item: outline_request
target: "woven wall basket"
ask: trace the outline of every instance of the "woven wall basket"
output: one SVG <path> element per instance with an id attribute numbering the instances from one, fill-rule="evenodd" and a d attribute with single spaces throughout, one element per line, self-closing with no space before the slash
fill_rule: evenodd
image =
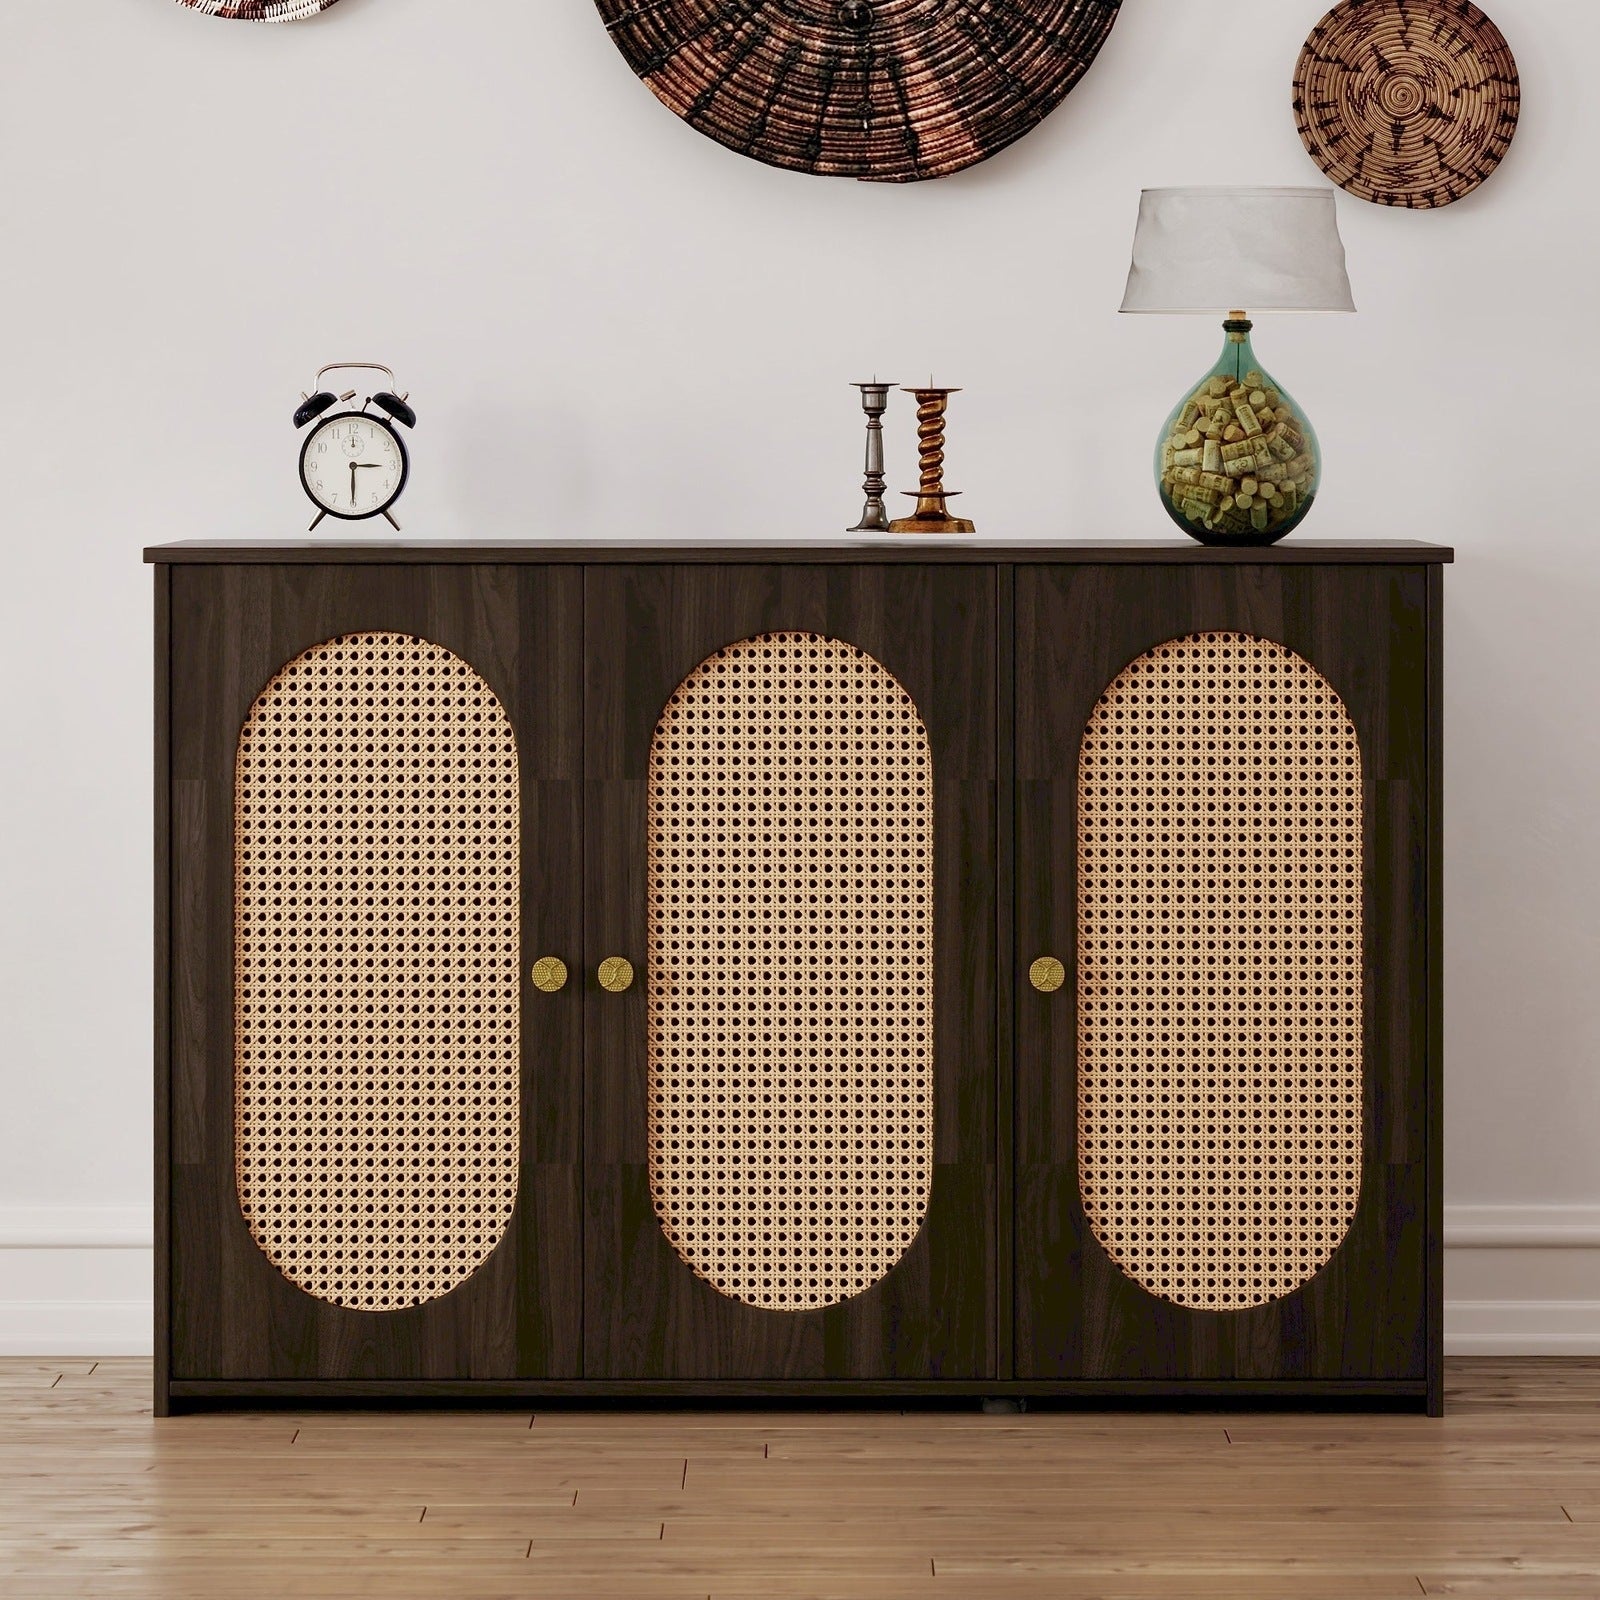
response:
<path id="1" fill-rule="evenodd" d="M 237 20 L 276 22 L 288 22 L 306 19 L 330 8 L 337 0 L 177 0 L 180 4 L 208 15 Z"/>
<path id="2" fill-rule="evenodd" d="M 1060 103 L 1091 65 L 1116 20 L 1121 0 L 596 0 L 609 31 L 633 69 L 668 107 L 693 126 L 729 148 L 773 165 L 812 173 L 884 181 L 909 181 L 944 176 L 981 161 L 1026 134 Z"/>
<path id="3" fill-rule="evenodd" d="M 1295 110 L 1301 138 L 1314 161 L 1334 182 L 1363 200 L 1420 210 L 1448 205 L 1472 191 L 1495 170 L 1511 145 L 1520 111 L 1520 84 L 1513 54 L 1496 25 L 1470 0 L 1345 0 L 1322 19 L 1306 43 L 1295 72 Z"/>

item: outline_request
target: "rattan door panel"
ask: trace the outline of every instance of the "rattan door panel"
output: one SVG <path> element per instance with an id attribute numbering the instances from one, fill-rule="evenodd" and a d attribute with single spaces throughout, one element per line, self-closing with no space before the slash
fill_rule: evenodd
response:
<path id="1" fill-rule="evenodd" d="M 652 1200 L 666 1236 L 687 1266 L 719 1291 L 751 1307 L 794 1312 L 835 1306 L 876 1286 L 904 1257 L 925 1222 L 933 1172 L 933 783 L 926 731 L 912 699 L 881 663 L 852 645 L 813 633 L 781 632 L 736 641 L 700 664 L 672 694 L 652 742 L 647 833 L 649 1127 Z"/>
<path id="2" fill-rule="evenodd" d="M 620 645 L 590 652 L 587 667 L 588 1090 L 586 1100 L 586 1371 L 616 1379 L 791 1379 L 985 1376 L 992 1371 L 995 751 L 994 698 L 995 579 L 991 569 L 694 567 L 590 569 L 587 634 Z M 758 980 L 762 945 L 789 941 L 812 899 L 835 891 L 860 850 L 882 849 L 872 918 L 835 906 L 817 924 L 831 978 L 798 982 L 787 962 L 806 953 L 786 946 L 771 983 Z M 719 795 L 703 763 L 721 758 L 834 763 L 819 784 L 777 768 L 747 797 Z M 753 900 L 739 871 L 722 891 L 700 883 L 699 852 L 760 853 L 764 828 L 782 861 Z M 732 703 L 775 706 L 790 733 L 816 710 L 821 751 L 801 750 L 728 718 Z M 812 786 L 846 814 L 842 826 L 820 812 L 811 867 L 793 858 Z M 623 995 L 602 992 L 592 974 L 607 955 L 627 955 L 645 980 Z M 882 805 L 876 841 L 861 839 L 861 806 Z M 705 949 L 755 940 L 708 972 Z M 756 1182 L 741 1189 L 740 1151 L 757 1161 Z M 708 1217 L 698 1199 L 722 1189 L 723 1211 Z M 700 826 L 708 807 L 723 819 L 720 841 Z"/>
<path id="3" fill-rule="evenodd" d="M 1130 1380 L 1423 1379 L 1427 1352 L 1426 1111 L 1426 577 L 1420 570 L 1258 568 L 1017 570 L 1017 949 L 1022 971 L 1036 953 L 1059 956 L 1071 978 L 1056 995 L 1018 986 L 1016 1088 L 1017 1376 Z M 1243 652 L 1228 668 L 1279 674 L 1280 697 L 1182 677 L 1218 669 L 1207 648 Z M 1284 878 L 1306 867 L 1292 843 L 1308 830 L 1320 841 L 1316 887 L 1285 897 Z M 1274 956 L 1258 984 L 1232 960 L 1259 936 Z M 1235 716 L 1276 724 L 1280 738 L 1215 737 Z M 1129 819 L 1153 782 L 1165 814 Z M 1318 815 L 1296 834 L 1289 808 L 1308 796 Z M 1273 809 L 1253 833 L 1239 813 L 1259 798 Z M 1288 772 L 1295 750 L 1322 741 L 1305 772 Z M 1258 783 L 1248 775 L 1254 760 L 1274 766 Z M 1315 712 L 1315 737 L 1294 718 Z"/>
<path id="4" fill-rule="evenodd" d="M 173 1375 L 180 1380 L 303 1378 L 401 1380 L 578 1375 L 581 1265 L 579 1088 L 581 997 L 534 994 L 522 948 L 576 958 L 580 948 L 577 573 L 494 566 L 442 568 L 193 569 L 173 576 L 173 809 L 176 833 L 174 974 L 180 1020 L 173 1061 Z"/>
<path id="5" fill-rule="evenodd" d="M 1340 697 L 1309 662 L 1274 642 L 1236 631 L 1193 634 L 1149 650 L 1120 673 L 1093 710 L 1080 747 L 1077 799 L 1079 1194 L 1097 1242 L 1126 1275 L 1155 1296 L 1187 1309 L 1234 1311 L 1286 1298 L 1322 1271 L 1346 1237 L 1359 1199 L 1362 1163 L 1362 956 L 1363 800 L 1360 744 Z"/>
<path id="6" fill-rule="evenodd" d="M 503 706 L 472 666 L 441 646 L 409 634 L 367 631 L 320 643 L 285 666 L 256 698 L 239 739 L 234 805 L 236 1158 L 240 1203 L 258 1245 L 292 1283 L 335 1306 L 385 1313 L 425 1304 L 460 1288 L 502 1241 L 517 1199 L 520 1127 L 520 780 L 515 737 Z"/>

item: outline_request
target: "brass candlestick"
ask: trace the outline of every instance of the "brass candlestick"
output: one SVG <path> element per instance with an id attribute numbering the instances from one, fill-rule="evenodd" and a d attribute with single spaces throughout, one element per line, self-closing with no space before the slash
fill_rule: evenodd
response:
<path id="1" fill-rule="evenodd" d="M 875 379 L 869 383 L 854 384 L 861 392 L 861 403 L 867 418 L 867 434 L 864 487 L 866 502 L 860 522 L 846 531 L 888 531 L 891 526 L 883 498 L 886 482 L 881 419 L 887 408 L 889 391 L 895 385 Z"/>
<path id="2" fill-rule="evenodd" d="M 908 390 L 917 398 L 920 475 L 919 491 L 908 491 L 918 502 L 912 516 L 891 522 L 889 531 L 893 533 L 931 534 L 962 534 L 976 532 L 972 521 L 951 516 L 946 502 L 960 491 L 947 491 L 943 485 L 944 440 L 948 397 L 959 390 L 930 386 Z"/>

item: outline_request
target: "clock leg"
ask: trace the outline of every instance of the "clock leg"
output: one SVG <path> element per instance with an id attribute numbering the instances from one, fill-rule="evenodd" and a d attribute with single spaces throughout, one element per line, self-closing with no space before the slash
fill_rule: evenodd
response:
<path id="1" fill-rule="evenodd" d="M 327 514 L 326 511 L 320 511 L 318 515 L 311 525 L 309 531 L 315 531 L 316 529 L 325 518 Z"/>
<path id="2" fill-rule="evenodd" d="M 385 509 L 382 514 L 389 522 L 395 531 L 401 531 L 401 526 L 393 515 L 389 510 Z"/>

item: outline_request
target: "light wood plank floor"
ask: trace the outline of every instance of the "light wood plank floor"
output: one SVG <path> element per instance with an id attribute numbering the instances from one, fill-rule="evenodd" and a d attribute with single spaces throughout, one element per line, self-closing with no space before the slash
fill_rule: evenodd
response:
<path id="1" fill-rule="evenodd" d="M 1451 1366 L 1448 1417 L 1034 1412 L 1004 1419 L 967 1412 L 285 1412 L 150 1418 L 147 1363 L 0 1361 L 0 1595 L 188 1600 L 488 1600 L 516 1596 L 667 1600 L 902 1600 L 1152 1600 L 1355 1600 L 1383 1596 L 1600 1597 L 1600 1361 L 1458 1361 Z"/>

